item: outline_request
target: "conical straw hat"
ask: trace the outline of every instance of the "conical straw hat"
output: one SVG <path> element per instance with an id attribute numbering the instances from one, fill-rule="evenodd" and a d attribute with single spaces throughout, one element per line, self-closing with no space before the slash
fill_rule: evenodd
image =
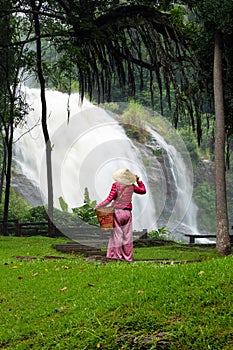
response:
<path id="1" fill-rule="evenodd" d="M 114 180 L 118 182 L 126 185 L 130 185 L 135 183 L 136 179 L 136 175 L 132 173 L 129 169 L 125 168 L 123 169 L 119 169 L 114 172 L 113 172 L 112 176 Z"/>

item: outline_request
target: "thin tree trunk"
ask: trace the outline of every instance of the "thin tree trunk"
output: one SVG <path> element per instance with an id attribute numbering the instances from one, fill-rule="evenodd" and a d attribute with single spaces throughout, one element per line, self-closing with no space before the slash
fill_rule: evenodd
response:
<path id="1" fill-rule="evenodd" d="M 48 232 L 50 236 L 54 236 L 53 213 L 53 193 L 52 170 L 52 166 L 51 155 L 52 149 L 47 124 L 47 108 L 45 92 L 45 81 L 43 73 L 42 64 L 42 53 L 40 33 L 40 24 L 38 14 L 39 9 L 41 2 L 37 7 L 36 5 L 37 1 L 31 1 L 32 7 L 34 11 L 34 16 L 35 31 L 37 39 L 36 41 L 37 55 L 37 67 L 38 77 L 40 82 L 41 92 L 42 118 L 42 126 L 43 132 L 46 148 L 46 156 L 47 176 L 48 198 Z"/>
<path id="2" fill-rule="evenodd" d="M 3 150 L 3 157 L 1 173 L 0 184 L 0 204 L 2 201 L 3 194 L 4 182 L 6 170 L 7 151 L 6 143 L 4 138 L 2 134 Z"/>
<path id="3" fill-rule="evenodd" d="M 222 56 L 221 43 L 222 41 L 220 33 L 216 33 L 215 38 L 214 65 L 213 73 L 214 87 L 215 115 L 215 175 L 216 197 L 216 224 L 217 228 L 216 247 L 219 254 L 223 255 L 227 255 L 231 253 L 231 246 L 229 234 L 229 229 L 227 205 L 226 183 L 225 164 L 225 128 L 224 105 L 223 93 L 222 72 Z"/>
<path id="4" fill-rule="evenodd" d="M 9 206 L 10 196 L 11 176 L 12 156 L 13 132 L 14 134 L 13 115 L 13 102 L 11 101 L 11 112 L 10 118 L 9 133 L 6 134 L 5 140 L 7 152 L 6 174 L 6 176 L 5 195 L 4 204 L 3 225 L 3 234 L 4 236 L 8 236 L 8 226 Z"/>

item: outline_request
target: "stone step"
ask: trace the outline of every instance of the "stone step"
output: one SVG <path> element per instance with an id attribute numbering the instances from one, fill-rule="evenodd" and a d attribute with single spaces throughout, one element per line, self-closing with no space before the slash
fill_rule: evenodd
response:
<path id="1" fill-rule="evenodd" d="M 107 253 L 102 252 L 100 248 L 88 245 L 84 245 L 77 242 L 77 243 L 72 242 L 68 242 L 65 244 L 59 244 L 53 245 L 53 248 L 57 250 L 58 251 L 65 253 L 79 253 L 85 256 L 96 255 L 104 255 Z"/>

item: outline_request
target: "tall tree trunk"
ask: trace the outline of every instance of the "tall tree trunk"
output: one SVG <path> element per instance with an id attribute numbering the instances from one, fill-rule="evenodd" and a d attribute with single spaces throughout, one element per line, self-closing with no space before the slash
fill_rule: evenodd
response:
<path id="1" fill-rule="evenodd" d="M 14 102 L 12 98 L 11 88 L 13 84 L 12 73 L 14 69 L 14 58 L 13 51 L 10 47 L 11 39 L 12 36 L 11 19 L 8 15 L 1 18 L 0 28 L 1 36 L 0 40 L 1 44 L 1 59 L 0 76 L 1 98 L 1 127 L 4 131 L 3 141 L 4 145 L 4 155 L 2 172 L 1 177 L 1 199 L 2 201 L 2 196 L 4 181 L 4 175 L 5 177 L 5 197 L 4 201 L 3 224 L 3 234 L 8 236 L 8 218 L 10 195 L 11 175 L 12 153 L 12 148 L 14 127 L 13 123 L 14 117 Z M 10 1 L 2 0 L 0 2 L 1 9 L 4 8 L 10 13 L 12 6 Z M 10 86 L 9 97 L 8 95 L 9 85 Z M 9 104 L 9 112 L 8 109 L 8 102 Z"/>
<path id="2" fill-rule="evenodd" d="M 52 149 L 47 124 L 47 108 L 45 92 L 45 81 L 43 73 L 42 62 L 42 56 L 40 24 L 38 14 L 42 1 L 38 2 L 39 1 L 31 1 L 31 5 L 34 12 L 33 18 L 34 18 L 35 31 L 36 35 L 37 61 L 37 67 L 38 77 L 40 82 L 41 92 L 42 118 L 42 126 L 45 143 L 46 149 L 46 155 L 47 177 L 48 199 L 48 223 L 49 225 L 48 230 L 50 236 L 54 236 L 53 213 L 53 191 L 52 170 L 52 166 L 51 155 Z"/>
<path id="3" fill-rule="evenodd" d="M 226 181 L 225 166 L 225 128 L 224 105 L 223 93 L 222 70 L 222 48 L 221 50 L 222 39 L 220 33 L 216 33 L 215 36 L 214 65 L 213 73 L 214 89 L 215 113 L 215 133 L 216 131 L 215 140 L 215 175 L 216 197 L 216 224 L 217 228 L 216 247 L 220 255 L 227 255 L 231 253 L 231 246 L 229 234 L 229 228 L 227 206 Z"/>
<path id="4" fill-rule="evenodd" d="M 12 152 L 13 136 L 14 130 L 13 119 L 14 121 L 13 114 L 13 105 L 12 103 L 11 110 L 11 114 L 10 119 L 11 121 L 9 127 L 9 136 L 7 133 L 6 138 L 7 156 L 6 171 L 6 175 L 5 196 L 4 205 L 3 226 L 3 235 L 7 236 L 8 234 L 8 226 L 9 206 L 10 196 L 11 176 L 12 156 Z"/>
<path id="5" fill-rule="evenodd" d="M 7 149 L 5 139 L 3 135 L 2 134 L 3 151 L 3 155 L 2 166 L 0 178 L 0 204 L 2 201 L 3 194 L 4 182 L 6 170 L 7 151 Z"/>

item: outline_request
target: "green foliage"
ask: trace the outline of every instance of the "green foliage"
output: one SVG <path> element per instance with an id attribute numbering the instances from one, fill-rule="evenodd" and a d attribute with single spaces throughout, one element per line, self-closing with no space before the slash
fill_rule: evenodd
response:
<path id="1" fill-rule="evenodd" d="M 61 208 L 63 212 L 68 212 L 68 205 L 61 196 L 60 198 L 59 196 L 59 203 Z"/>
<path id="2" fill-rule="evenodd" d="M 54 214 L 53 212 L 54 221 L 55 225 L 68 226 L 72 226 L 81 225 L 82 223 L 77 216 L 72 213 L 68 212 L 62 211 L 56 208 L 54 208 Z"/>
<path id="3" fill-rule="evenodd" d="M 68 205 L 62 197 L 59 198 L 60 205 L 62 210 L 62 212 L 58 211 L 60 210 L 55 210 L 54 215 L 54 219 L 56 223 L 58 222 L 61 224 L 71 225 L 74 224 L 81 224 L 82 222 L 83 221 L 88 223 L 92 225 L 98 226 L 98 221 L 95 213 L 93 209 L 96 205 L 96 201 L 91 201 L 88 190 L 88 188 L 85 188 L 84 193 L 84 205 L 81 206 L 76 208 L 72 208 L 72 213 L 68 213 Z"/>
<path id="4" fill-rule="evenodd" d="M 207 232 L 215 233 L 216 231 L 215 197 L 215 192 L 213 188 L 205 181 L 196 185 L 194 193 L 194 200 L 198 207 L 198 209 L 199 207 L 197 221 L 198 219 L 198 227 L 202 228 Z"/>
<path id="5" fill-rule="evenodd" d="M 85 222 L 89 223 L 90 225 L 99 226 L 99 225 L 95 212 L 93 208 L 94 207 L 89 204 L 85 203 L 83 206 L 75 208 L 72 209 L 74 214 L 80 219 Z"/>
<path id="6" fill-rule="evenodd" d="M 102 107 L 108 111 L 108 112 L 110 111 L 115 114 L 121 114 L 122 112 L 122 107 L 123 109 L 125 108 L 121 106 L 123 105 L 122 104 L 115 102 L 111 102 L 107 103 L 107 102 L 102 105 L 100 103 L 100 106 L 104 106 Z"/>
<path id="7" fill-rule="evenodd" d="M 198 14 L 201 19 L 209 29 L 214 31 L 217 30 L 223 33 L 228 34 L 232 34 L 233 28 L 232 16 L 233 6 L 232 0 L 204 0 L 206 1 L 196 2 L 196 6 L 198 10 Z"/>
<path id="8" fill-rule="evenodd" d="M 38 207 L 34 207 L 29 210 L 29 220 L 27 221 L 33 222 L 37 222 L 48 221 L 48 216 L 47 211 L 45 207 L 46 206 L 36 206 Z M 19 218 L 21 222 L 21 218 L 19 216 Z"/>
<path id="9" fill-rule="evenodd" d="M 156 230 L 150 231 L 148 234 L 149 238 L 158 239 L 165 238 L 162 236 L 167 235 L 170 233 L 170 230 L 164 227 L 161 227 Z"/>
<path id="10" fill-rule="evenodd" d="M 11 188 L 10 193 L 9 212 L 9 219 L 19 219 L 19 217 L 21 221 L 27 221 L 30 216 L 29 211 L 30 213 L 31 208 L 32 208 L 30 204 L 16 193 L 13 188 Z M 3 198 L 1 203 L 0 204 L 0 217 L 3 218 L 4 208 L 4 192 L 3 194 Z"/>
<path id="11" fill-rule="evenodd" d="M 179 134 L 182 138 L 187 148 L 189 154 L 192 161 L 193 165 L 198 163 L 199 160 L 199 156 L 200 152 L 198 146 L 197 140 L 193 132 L 189 129 L 185 127 L 181 129 L 179 129 Z"/>
<path id="12" fill-rule="evenodd" d="M 202 120 L 202 142 L 200 146 L 200 157 L 207 157 L 212 160 L 214 160 L 214 153 L 215 133 L 215 116 L 212 114 L 204 114 Z"/>
<path id="13" fill-rule="evenodd" d="M 218 33 L 221 39 L 222 61 L 223 77 L 222 75 L 224 90 L 224 107 L 225 117 L 226 133 L 231 134 L 233 127 L 232 116 L 233 106 L 232 102 L 233 70 L 233 51 L 231 43 L 233 34 L 233 23 L 232 18 L 233 8 L 233 4 L 232 0 L 206 0 L 204 1 L 189 1 L 187 2 L 192 9 L 195 15 L 195 21 L 199 26 L 199 34 L 196 38 L 196 56 L 198 61 L 199 59 L 201 66 L 201 79 L 204 79 L 208 85 L 206 96 L 206 102 L 213 98 L 213 75 L 214 49 L 215 34 Z M 208 103 L 204 102 L 203 106 L 205 111 Z M 209 106 L 209 110 L 214 114 L 213 107 Z"/>
<path id="14" fill-rule="evenodd" d="M 125 130 L 127 136 L 139 142 L 144 143 L 150 140 L 152 138 L 151 137 L 150 133 L 146 131 L 146 121 L 149 117 L 150 116 L 149 112 L 147 112 L 143 106 L 138 103 L 131 101 L 128 107 L 123 114 L 120 119 L 122 123 Z"/>
<path id="15" fill-rule="evenodd" d="M 91 202 L 88 189 L 86 187 L 84 190 L 84 203 L 91 205 Z"/>
<path id="16" fill-rule="evenodd" d="M 93 208 L 95 207 L 97 203 L 95 199 L 93 202 L 90 198 L 89 192 L 87 187 L 85 187 L 84 192 L 84 204 L 88 204 L 89 207 Z"/>
<path id="17" fill-rule="evenodd" d="M 53 219 L 55 225 L 61 225 L 68 226 L 81 225 L 83 221 L 88 223 L 92 225 L 99 226 L 97 218 L 93 209 L 96 205 L 96 201 L 91 201 L 89 197 L 88 191 L 86 188 L 85 193 L 85 200 L 89 203 L 85 203 L 82 207 L 74 208 L 72 213 L 68 212 L 68 205 L 61 196 L 59 199 L 62 210 L 54 208 Z M 9 208 L 9 219 L 18 219 L 22 222 L 37 222 L 48 221 L 47 206 L 41 206 L 33 207 L 21 197 L 12 189 L 11 190 Z M 0 206 L 0 217 L 3 217 L 4 204 L 4 195 L 3 200 Z"/>
<path id="18" fill-rule="evenodd" d="M 96 201 L 91 201 L 89 194 L 88 188 L 85 188 L 84 193 L 84 205 L 81 206 L 76 208 L 72 208 L 74 214 L 80 219 L 85 222 L 89 223 L 90 225 L 99 226 L 99 224 L 95 213 L 94 208 L 96 205 Z"/>
<path id="19" fill-rule="evenodd" d="M 2 169 L 4 156 L 4 150 L 3 141 L 3 137 L 0 137 L 0 169 Z"/>
<path id="20" fill-rule="evenodd" d="M 170 7 L 170 11 L 172 22 L 172 23 L 178 27 L 184 25 L 184 22 L 186 14 L 186 10 L 184 6 L 185 5 L 180 6 L 174 5 Z"/>
<path id="21" fill-rule="evenodd" d="M 53 217 L 53 219 L 55 226 L 60 226 L 58 225 L 65 226 L 69 226 L 80 225 L 81 221 L 77 218 L 77 216 L 72 213 L 70 213 L 66 211 L 62 211 L 56 208 L 54 208 Z M 36 206 L 38 207 L 31 208 L 28 213 L 28 221 L 32 222 L 36 222 L 47 221 L 48 219 L 47 207 L 45 206 Z M 21 217 L 18 218 L 21 220 Z"/>
<path id="22" fill-rule="evenodd" d="M 228 214 L 229 224 L 230 232 L 233 233 L 233 174 L 232 169 L 230 169 L 226 172 L 227 188 L 227 195 L 228 199 L 227 203 L 228 207 Z"/>

